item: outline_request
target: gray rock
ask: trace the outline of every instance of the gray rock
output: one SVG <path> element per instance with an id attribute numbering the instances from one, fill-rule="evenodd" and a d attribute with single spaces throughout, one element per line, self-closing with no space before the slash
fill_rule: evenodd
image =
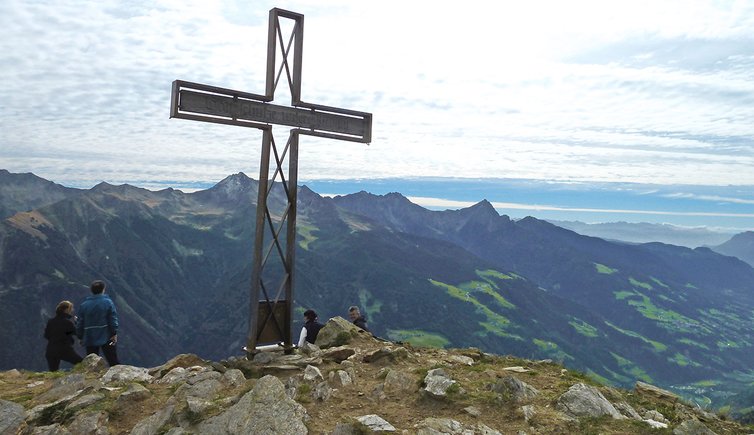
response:
<path id="1" fill-rule="evenodd" d="M 23 406 L 14 402 L 4 400 L 0 399 L 0 434 L 4 435 L 9 434 L 16 434 L 17 431 L 22 424 L 26 416 L 25 410 Z"/>
<path id="2" fill-rule="evenodd" d="M 484 435 L 502 435 L 502 433 L 485 425 L 481 423 L 479 423 L 475 432 L 474 431 L 475 434 Z"/>
<path id="3" fill-rule="evenodd" d="M 97 411 L 93 412 L 86 412 L 78 414 L 68 427 L 71 433 L 78 435 L 108 435 L 109 432 L 107 428 L 109 420 L 108 414 L 103 411 Z"/>
<path id="4" fill-rule="evenodd" d="M 84 369 L 85 372 L 92 373 L 97 373 L 104 372 L 107 368 L 106 362 L 103 358 L 98 355 L 94 354 L 89 354 L 84 358 L 80 364 Z"/>
<path id="5" fill-rule="evenodd" d="M 169 430 L 164 434 L 166 435 L 192 435 L 193 433 L 181 427 L 174 427 Z"/>
<path id="6" fill-rule="evenodd" d="M 66 406 L 66 410 L 70 411 L 74 413 L 80 410 L 90 406 L 104 399 L 106 397 L 100 393 L 93 393 L 84 395 L 76 399 L 70 403 Z"/>
<path id="7" fill-rule="evenodd" d="M 480 409 L 474 406 L 470 406 L 463 409 L 463 411 L 467 414 L 477 418 L 481 416 L 481 414 L 482 414 Z"/>
<path id="8" fill-rule="evenodd" d="M 401 347 L 398 348 L 384 347 L 382 348 L 367 354 L 363 358 L 363 362 L 368 363 L 376 363 L 380 362 L 387 363 L 398 361 L 408 358 L 409 354 L 405 348 Z"/>
<path id="9" fill-rule="evenodd" d="M 536 414 L 536 411 L 533 405 L 526 405 L 521 407 L 521 409 L 523 413 L 525 421 L 528 423 L 533 419 Z"/>
<path id="10" fill-rule="evenodd" d="M 447 418 L 437 418 L 431 417 L 423 420 L 416 426 L 417 430 L 417 435 L 474 435 L 474 429 L 469 429 L 459 422 L 455 420 Z"/>
<path id="11" fill-rule="evenodd" d="M 660 388 L 650 384 L 639 381 L 637 381 L 635 385 L 635 389 L 637 393 L 643 395 L 647 395 L 659 399 L 669 401 L 673 403 L 679 400 L 679 396 L 669 391 Z"/>
<path id="12" fill-rule="evenodd" d="M 181 367 L 175 367 L 165 374 L 159 379 L 155 382 L 161 384 L 172 384 L 185 383 L 189 375 L 189 371 L 185 368 Z"/>
<path id="13" fill-rule="evenodd" d="M 222 376 L 224 382 L 228 385 L 234 387 L 240 386 L 246 384 L 246 379 L 242 371 L 238 369 L 230 369 L 225 371 Z"/>
<path id="14" fill-rule="evenodd" d="M 53 402 L 65 397 L 69 396 L 82 390 L 88 385 L 84 374 L 77 373 L 75 374 L 68 375 L 55 381 L 50 389 L 36 397 L 36 402 L 39 403 Z"/>
<path id="15" fill-rule="evenodd" d="M 356 428 L 354 424 L 348 423 L 338 423 L 333 432 L 329 435 L 360 435 L 360 431 Z"/>
<path id="16" fill-rule="evenodd" d="M 649 410 L 644 413 L 643 418 L 643 419 L 648 420 L 652 420 L 663 423 L 668 424 L 669 424 L 669 422 L 664 416 L 664 415 L 659 412 L 655 410 Z"/>
<path id="17" fill-rule="evenodd" d="M 310 344 L 312 343 L 305 342 L 303 346 L 299 348 L 300 352 L 304 354 L 304 355 L 313 356 L 320 356 L 322 352 L 320 348 L 315 344 Z"/>
<path id="18" fill-rule="evenodd" d="M 187 408 L 191 413 L 196 414 L 202 414 L 208 409 L 212 406 L 212 403 L 208 401 L 198 397 L 188 396 L 186 399 L 186 404 Z"/>
<path id="19" fill-rule="evenodd" d="M 247 393 L 234 405 L 222 413 L 198 424 L 196 433 L 227 434 L 251 434 L 270 435 L 275 434 L 298 435 L 304 435 L 309 432 L 304 424 L 304 419 L 308 417 L 305 408 L 291 399 L 286 395 L 285 388 L 281 381 L 276 377 L 268 375 L 258 380 L 252 389 Z"/>
<path id="20" fill-rule="evenodd" d="M 447 360 L 452 363 L 461 364 L 463 365 L 472 366 L 475 362 L 473 358 L 463 355 L 450 355 Z"/>
<path id="21" fill-rule="evenodd" d="M 189 369 L 189 375 L 186 380 L 186 383 L 193 385 L 200 383 L 207 380 L 219 380 L 224 376 L 220 373 L 203 367 L 193 367 Z"/>
<path id="22" fill-rule="evenodd" d="M 615 408 L 623 415 L 629 418 L 636 420 L 642 420 L 642 418 L 634 408 L 629 404 L 624 401 L 622 402 L 614 403 Z"/>
<path id="23" fill-rule="evenodd" d="M 220 391 L 224 389 L 224 384 L 220 381 L 216 379 L 207 379 L 192 385 L 187 383 L 182 385 L 176 390 L 175 395 L 178 397 L 185 397 L 192 396 L 207 399 L 214 399 Z"/>
<path id="24" fill-rule="evenodd" d="M 673 432 L 674 435 L 718 435 L 712 431 L 708 428 L 702 423 L 698 421 L 694 420 L 688 420 L 683 422 L 674 429 Z"/>
<path id="25" fill-rule="evenodd" d="M 163 365 L 149 369 L 148 373 L 156 378 L 161 378 L 165 374 L 177 367 L 186 368 L 200 366 L 205 368 L 209 363 L 194 354 L 179 354 L 171 359 Z"/>
<path id="26" fill-rule="evenodd" d="M 315 400 L 323 402 L 329 400 L 332 395 L 333 390 L 327 382 L 321 382 L 316 386 L 312 392 L 312 395 Z"/>
<path id="27" fill-rule="evenodd" d="M 453 387 L 458 385 L 457 381 L 449 378 L 443 369 L 432 369 L 427 374 L 424 380 L 425 386 L 421 391 L 423 395 L 436 399 L 443 399 L 447 398 L 449 391 Z"/>
<path id="28" fill-rule="evenodd" d="M 48 416 L 52 413 L 54 413 L 58 410 L 63 410 L 78 396 L 80 392 L 74 392 L 72 395 L 66 396 L 55 401 L 55 402 L 38 405 L 28 411 L 26 418 L 27 422 L 34 424 L 45 423 L 39 420 L 47 420 L 46 416 Z"/>
<path id="29" fill-rule="evenodd" d="M 596 388 L 580 383 L 572 386 L 567 392 L 560 396 L 557 403 L 557 409 L 572 417 L 598 417 L 608 415 L 615 419 L 625 419 L 606 398 Z"/>
<path id="30" fill-rule="evenodd" d="M 328 320 L 322 329 L 319 332 L 315 344 L 322 349 L 348 344 L 353 338 L 369 334 L 357 327 L 347 320 L 341 317 L 335 317 Z"/>
<path id="31" fill-rule="evenodd" d="M 394 393 L 410 393 L 418 390 L 417 377 L 410 374 L 399 370 L 388 369 L 388 371 L 384 381 L 384 391 L 389 394 Z"/>
<path id="32" fill-rule="evenodd" d="M 668 424 L 650 419 L 645 419 L 641 421 L 643 421 L 651 427 L 651 428 L 656 429 L 663 429 L 668 427 Z"/>
<path id="33" fill-rule="evenodd" d="M 148 373 L 148 368 L 137 367 L 128 365 L 115 365 L 117 366 L 110 367 L 106 373 L 102 376 L 101 380 L 103 383 L 118 382 L 151 382 L 155 379 Z"/>
<path id="34" fill-rule="evenodd" d="M 64 427 L 58 423 L 46 426 L 41 426 L 32 428 L 28 433 L 31 435 L 71 435 L 71 432 Z"/>
<path id="35" fill-rule="evenodd" d="M 137 383 L 131 383 L 128 387 L 124 392 L 120 394 L 116 400 L 116 404 L 119 406 L 127 406 L 132 403 L 142 401 L 148 399 L 152 394 L 148 389 L 141 385 Z"/>
<path id="36" fill-rule="evenodd" d="M 310 382 L 325 380 L 320 370 L 316 367 L 309 365 L 307 365 L 304 371 L 303 377 L 305 381 Z"/>
<path id="37" fill-rule="evenodd" d="M 532 400 L 539 394 L 538 390 L 513 376 L 510 375 L 498 380 L 498 382 L 491 386 L 491 390 L 506 397 L 508 397 L 515 402 L 522 402 Z"/>
<path id="38" fill-rule="evenodd" d="M 333 361 L 337 363 L 340 363 L 346 360 L 350 357 L 355 354 L 355 350 L 349 347 L 344 346 L 340 346 L 327 349 L 328 350 L 323 351 L 322 356 L 323 360 L 329 361 Z"/>
<path id="39" fill-rule="evenodd" d="M 342 370 L 338 370 L 329 373 L 329 380 L 331 385 L 335 388 L 342 388 L 347 387 L 353 384 L 352 380 L 350 376 L 346 371 Z"/>
<path id="40" fill-rule="evenodd" d="M 176 401 L 172 398 L 166 402 L 166 406 L 148 417 L 138 422 L 130 432 L 131 435 L 156 435 L 161 428 L 172 418 L 175 413 L 176 405 Z"/>
<path id="41" fill-rule="evenodd" d="M 366 430 L 371 431 L 368 433 L 387 432 L 395 432 L 397 429 L 388 422 L 379 416 L 374 414 L 357 417 L 356 419 Z"/>
<path id="42" fill-rule="evenodd" d="M 264 365 L 272 363 L 275 359 L 275 355 L 273 353 L 269 352 L 260 352 L 255 355 L 254 356 L 252 361 L 255 363 Z"/>

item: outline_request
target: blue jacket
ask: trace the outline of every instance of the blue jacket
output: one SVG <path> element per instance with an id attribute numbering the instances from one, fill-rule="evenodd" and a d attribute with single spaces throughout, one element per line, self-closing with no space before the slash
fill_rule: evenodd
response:
<path id="1" fill-rule="evenodd" d="M 117 334 L 119 324 L 115 306 L 109 296 L 103 293 L 89 296 L 80 304 L 78 311 L 78 321 L 76 325 L 76 335 L 83 340 L 83 346 L 101 346 L 107 344 L 111 337 Z"/>

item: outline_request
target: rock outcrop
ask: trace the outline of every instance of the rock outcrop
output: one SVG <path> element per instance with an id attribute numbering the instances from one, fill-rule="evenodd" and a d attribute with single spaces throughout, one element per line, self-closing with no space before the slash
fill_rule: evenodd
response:
<path id="1" fill-rule="evenodd" d="M 190 434 L 325 434 L 344 435 L 370 433 L 464 434 L 630 433 L 646 433 L 665 428 L 677 435 L 746 433 L 740 425 L 687 405 L 674 393 L 646 384 L 638 384 L 634 392 L 626 392 L 585 381 L 585 377 L 547 361 L 529 361 L 511 357 L 491 355 L 475 350 L 452 350 L 420 348 L 386 342 L 365 334 L 343 319 L 330 320 L 331 336 L 321 343 L 290 355 L 279 352 L 261 352 L 251 361 L 242 356 L 218 362 L 206 361 L 195 355 L 179 355 L 159 367 L 145 368 L 124 365 L 105 369 L 101 359 L 91 354 L 70 373 L 26 373 L 15 370 L 0 373 L 0 435 L 11 434 Z"/>

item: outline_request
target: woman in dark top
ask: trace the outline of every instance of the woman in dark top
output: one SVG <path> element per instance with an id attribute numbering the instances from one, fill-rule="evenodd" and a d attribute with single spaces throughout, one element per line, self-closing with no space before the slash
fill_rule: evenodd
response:
<path id="1" fill-rule="evenodd" d="M 47 360 L 50 371 L 58 371 L 61 360 L 66 361 L 72 364 L 76 364 L 82 361 L 82 357 L 77 354 L 73 347 L 75 340 L 75 327 L 73 313 L 73 304 L 69 301 L 64 300 L 59 303 L 56 308 L 56 316 L 48 320 L 44 333 L 44 336 L 48 341 L 45 355 Z"/>

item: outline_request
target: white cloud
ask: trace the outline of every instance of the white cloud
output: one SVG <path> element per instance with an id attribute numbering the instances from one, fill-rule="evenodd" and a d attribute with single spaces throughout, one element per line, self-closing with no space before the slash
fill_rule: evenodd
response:
<path id="1" fill-rule="evenodd" d="M 301 179 L 419 176 L 495 177 L 715 185 L 754 184 L 754 85 L 751 79 L 754 59 L 749 49 L 754 31 L 754 6 L 751 2 L 663 1 L 598 1 L 466 2 L 456 5 L 424 1 L 354 2 L 350 1 L 286 1 L 279 7 L 306 14 L 303 100 L 375 113 L 372 146 L 302 138 Z M 79 0 L 66 2 L 6 0 L 0 4 L 0 83 L 0 157 L 9 170 L 35 173 L 59 182 L 81 179 L 80 171 L 98 168 L 92 179 L 216 181 L 233 172 L 257 173 L 261 134 L 256 130 L 168 119 L 170 83 L 177 78 L 260 93 L 264 90 L 267 12 L 279 2 L 185 1 L 128 2 Z"/>

